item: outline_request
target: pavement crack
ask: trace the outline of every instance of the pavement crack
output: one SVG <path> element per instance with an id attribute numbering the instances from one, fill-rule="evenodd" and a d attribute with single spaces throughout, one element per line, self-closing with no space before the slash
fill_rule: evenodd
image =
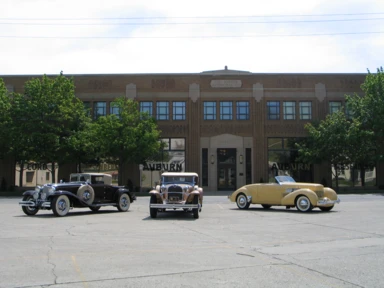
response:
<path id="1" fill-rule="evenodd" d="M 49 249 L 47 253 L 47 263 L 52 266 L 51 272 L 54 278 L 54 284 L 57 284 L 57 280 L 58 276 L 57 276 L 55 271 L 56 267 L 56 264 L 51 261 L 51 255 L 53 248 L 54 241 L 53 240 L 53 236 L 50 237 L 50 242 L 48 244 Z"/>
<path id="2" fill-rule="evenodd" d="M 66 229 L 67 234 L 70 236 L 77 236 L 70 231 L 70 230 L 76 226 L 71 226 L 70 228 Z M 90 225 L 88 222 L 87 225 Z"/>

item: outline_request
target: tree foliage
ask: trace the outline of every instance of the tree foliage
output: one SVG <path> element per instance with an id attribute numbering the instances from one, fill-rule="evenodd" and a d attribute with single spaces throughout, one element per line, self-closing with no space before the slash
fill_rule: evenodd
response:
<path id="1" fill-rule="evenodd" d="M 141 164 L 157 155 L 161 145 L 159 141 L 160 134 L 155 119 L 147 114 L 139 112 L 138 103 L 124 97 L 120 97 L 112 104 L 119 109 L 119 115 L 112 114 L 99 117 L 94 124 L 94 130 L 93 134 L 95 138 L 94 141 L 99 145 L 100 153 L 106 162 L 118 165 L 119 173 L 119 184 L 123 183 L 121 179 L 123 165 L 129 163 Z"/>
<path id="2" fill-rule="evenodd" d="M 374 141 L 376 160 L 384 160 L 384 72 L 382 67 L 377 69 L 377 73 L 371 73 L 369 70 L 364 82 L 361 87 L 364 93 L 363 97 L 356 94 L 352 95 L 347 95 L 347 99 L 348 107 L 351 111 L 354 118 L 358 120 L 361 124 L 361 129 L 370 131 L 374 134 L 372 141 Z"/>
<path id="3" fill-rule="evenodd" d="M 10 98 L 7 91 L 4 81 L 0 78 L 0 158 L 3 158 L 8 152 L 10 148 L 10 144 L 8 134 L 9 136 L 9 128 L 11 124 L 11 120 L 10 116 L 11 106 Z"/>

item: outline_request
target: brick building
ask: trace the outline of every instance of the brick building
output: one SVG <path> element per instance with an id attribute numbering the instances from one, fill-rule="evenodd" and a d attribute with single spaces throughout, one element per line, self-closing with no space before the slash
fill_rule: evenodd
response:
<path id="1" fill-rule="evenodd" d="M 362 93 L 360 86 L 364 81 L 366 74 L 266 74 L 226 69 L 187 74 L 123 74 L 73 75 L 76 88 L 76 94 L 90 110 L 94 117 L 116 112 L 110 104 L 114 99 L 123 95 L 139 102 L 141 111 L 147 111 L 155 117 L 162 132 L 162 139 L 167 145 L 162 161 L 157 163 L 144 163 L 141 180 L 141 186 L 150 187 L 158 179 L 161 171 L 175 171 L 180 170 L 197 172 L 200 176 L 200 184 L 206 191 L 233 190 L 247 183 L 267 182 L 277 174 L 291 174 L 298 181 L 325 183 L 329 186 L 332 182 L 331 168 L 326 165 L 310 165 L 294 161 L 297 154 L 294 143 L 307 135 L 303 125 L 313 120 L 324 119 L 326 115 L 343 107 L 345 100 L 345 94 Z M 2 76 L 9 91 L 23 93 L 23 83 L 34 76 Z M 134 186 L 140 186 L 140 172 L 138 165 L 128 165 L 124 171 L 123 184 L 132 181 Z M 383 185 L 383 177 L 375 177 L 384 174 L 384 166 L 380 164 L 368 171 L 367 183 L 373 186 Z M 13 180 L 15 171 L 10 162 L 2 161 L 0 165 L 0 175 Z M 344 185 L 359 185 L 359 171 L 346 171 Z M 70 164 L 59 168 L 59 177 L 67 178 L 74 168 Z M 104 170 L 113 173 L 114 167 L 106 164 Z"/>

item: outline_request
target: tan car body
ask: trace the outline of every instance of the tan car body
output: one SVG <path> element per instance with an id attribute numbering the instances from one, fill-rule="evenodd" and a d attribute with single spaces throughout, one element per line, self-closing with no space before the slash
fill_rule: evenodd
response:
<path id="1" fill-rule="evenodd" d="M 339 203 L 340 201 L 335 191 L 320 184 L 289 182 L 279 182 L 281 183 L 252 184 L 243 186 L 227 197 L 233 202 L 236 202 L 240 209 L 247 209 L 250 204 L 261 204 L 265 208 L 270 208 L 270 206 L 276 206 L 297 207 L 300 211 L 305 212 L 309 211 L 313 208 L 318 207 L 322 210 L 327 211 L 331 210 L 335 203 Z M 303 205 L 300 204 L 299 200 L 301 200 Z"/>
<path id="2" fill-rule="evenodd" d="M 193 172 L 166 172 L 161 175 L 161 181 L 160 185 L 156 185 L 155 189 L 151 190 L 149 193 L 151 197 L 150 204 L 150 213 L 152 218 L 157 218 L 157 211 L 164 212 L 168 209 L 182 209 L 185 211 L 192 211 L 195 218 L 199 218 L 198 213 L 201 212 L 203 201 L 203 189 L 197 185 L 198 183 L 198 174 Z M 173 183 L 172 179 L 178 180 Z M 186 180 L 184 182 L 180 179 Z"/>

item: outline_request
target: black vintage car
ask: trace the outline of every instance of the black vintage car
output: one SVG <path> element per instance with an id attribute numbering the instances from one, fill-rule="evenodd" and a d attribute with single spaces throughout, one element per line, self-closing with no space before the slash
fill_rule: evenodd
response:
<path id="1" fill-rule="evenodd" d="M 77 173 L 70 175 L 70 181 L 53 184 L 46 184 L 42 186 L 38 186 L 33 190 L 29 190 L 24 192 L 22 201 L 18 203 L 22 206 L 23 212 L 27 215 L 31 216 L 36 214 L 40 210 L 52 210 L 55 216 L 65 216 L 72 207 L 80 208 L 87 207 L 95 212 L 104 206 L 115 206 L 119 211 L 124 212 L 128 211 L 130 204 L 136 199 L 135 194 L 131 192 L 123 186 L 115 186 L 111 184 L 112 180 L 111 175 L 98 173 Z"/>

